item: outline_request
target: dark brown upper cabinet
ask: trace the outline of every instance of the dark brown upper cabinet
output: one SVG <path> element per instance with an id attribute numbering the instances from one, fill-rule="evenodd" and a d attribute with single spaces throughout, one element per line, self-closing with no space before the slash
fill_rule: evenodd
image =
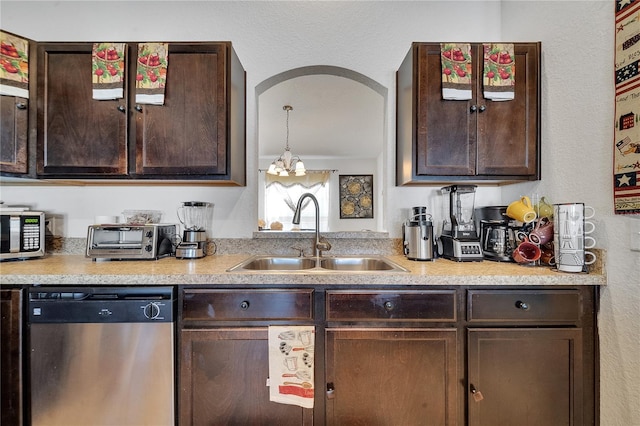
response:
<path id="1" fill-rule="evenodd" d="M 440 43 L 416 43 L 412 45 L 397 73 L 397 150 L 396 185 L 426 184 L 435 182 L 468 180 L 501 182 L 535 180 L 540 179 L 540 63 L 541 43 L 514 43 L 516 70 L 515 99 L 501 102 L 488 100 L 483 97 L 482 79 L 483 63 L 483 43 L 471 43 L 473 75 L 471 100 L 444 100 L 442 96 Z"/>
<path id="2" fill-rule="evenodd" d="M 246 131 L 246 74 L 230 42 L 169 43 L 169 61 L 164 105 L 135 104 L 137 44 L 128 42 L 126 49 L 125 97 L 117 100 L 92 100 L 91 62 L 92 43 L 38 43 L 37 138 L 37 175 L 42 178 L 197 180 L 233 185 L 246 185 L 245 149 Z"/>

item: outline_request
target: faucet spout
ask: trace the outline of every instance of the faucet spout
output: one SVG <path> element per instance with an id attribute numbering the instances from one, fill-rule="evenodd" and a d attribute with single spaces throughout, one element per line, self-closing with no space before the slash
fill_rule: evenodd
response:
<path id="1" fill-rule="evenodd" d="M 313 248 L 314 252 L 314 257 L 317 257 L 321 253 L 320 250 L 329 250 L 331 246 L 328 242 L 322 242 L 319 233 L 319 206 L 318 202 L 316 198 L 313 194 L 309 193 L 303 193 L 299 199 L 295 210 L 293 218 L 292 223 L 297 225 L 300 224 L 301 214 L 303 201 L 307 198 L 310 198 L 313 202 L 315 206 L 315 232 Z"/>

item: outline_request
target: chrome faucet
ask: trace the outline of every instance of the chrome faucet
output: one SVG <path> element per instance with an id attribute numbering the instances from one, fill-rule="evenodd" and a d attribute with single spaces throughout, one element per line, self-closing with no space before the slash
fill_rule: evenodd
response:
<path id="1" fill-rule="evenodd" d="M 314 249 L 314 258 L 322 255 L 322 251 L 327 251 L 331 249 L 331 244 L 325 239 L 320 237 L 319 230 L 319 206 L 318 202 L 316 198 L 313 194 L 309 193 L 303 193 L 299 199 L 297 205 L 292 222 L 294 224 L 299 225 L 302 208 L 302 204 L 305 198 L 310 198 L 313 202 L 315 206 L 315 233 L 313 249 Z"/>

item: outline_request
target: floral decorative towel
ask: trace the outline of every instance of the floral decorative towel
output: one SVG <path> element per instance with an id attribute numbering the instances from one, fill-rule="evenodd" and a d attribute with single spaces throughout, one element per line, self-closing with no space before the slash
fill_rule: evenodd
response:
<path id="1" fill-rule="evenodd" d="M 442 89 L 443 99 L 448 100 L 468 100 L 472 99 L 472 89 L 471 85 L 472 71 L 472 63 L 471 48 L 470 44 L 442 43 L 441 48 L 442 82 Z"/>
<path id="2" fill-rule="evenodd" d="M 484 98 L 496 101 L 514 100 L 515 77 L 516 73 L 514 48 L 514 44 L 483 44 L 484 56 L 483 87 L 484 94 Z"/>
<path id="3" fill-rule="evenodd" d="M 29 41 L 8 33 L 0 31 L 0 95 L 15 96 L 29 99 L 28 83 L 29 79 L 28 57 L 29 53 Z"/>
<path id="4" fill-rule="evenodd" d="M 139 104 L 146 104 L 163 105 L 164 101 L 167 69 L 168 65 L 168 43 L 140 43 L 138 51 L 136 82 L 136 97 L 135 102 Z"/>
<path id="5" fill-rule="evenodd" d="M 125 43 L 93 43 L 92 63 L 93 99 L 100 100 L 110 100 L 123 98 L 124 94 L 124 75 Z"/>
<path id="6" fill-rule="evenodd" d="M 269 326 L 268 338 L 269 344 L 269 373 L 270 401 L 300 406 L 304 408 L 314 408 L 314 358 L 315 330 L 314 326 Z"/>

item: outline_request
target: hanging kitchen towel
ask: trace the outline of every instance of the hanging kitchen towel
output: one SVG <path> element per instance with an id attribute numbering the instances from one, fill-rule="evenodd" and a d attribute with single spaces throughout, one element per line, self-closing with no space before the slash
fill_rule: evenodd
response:
<path id="1" fill-rule="evenodd" d="M 92 51 L 92 69 L 93 99 L 98 100 L 110 100 L 123 98 L 124 94 L 124 75 L 125 47 L 125 43 L 94 43 Z"/>
<path id="2" fill-rule="evenodd" d="M 163 105 L 164 101 L 167 69 L 168 65 L 168 43 L 139 43 L 136 79 L 136 95 L 135 102 L 139 104 L 144 104 Z"/>
<path id="3" fill-rule="evenodd" d="M 515 95 L 515 76 L 516 72 L 515 65 L 514 44 L 483 44 L 484 56 L 483 85 L 484 98 L 496 101 L 502 101 L 513 100 Z"/>
<path id="4" fill-rule="evenodd" d="M 296 405 L 306 408 L 314 408 L 314 356 L 315 330 L 314 326 L 269 326 L 268 338 L 269 352 L 269 373 L 270 401 L 286 404 Z"/>
<path id="5" fill-rule="evenodd" d="M 448 100 L 468 100 L 472 99 L 472 89 L 471 85 L 472 71 L 472 65 L 471 48 L 470 44 L 458 43 L 441 43 L 441 50 L 442 82 L 442 89 L 443 99 Z"/>
<path id="6" fill-rule="evenodd" d="M 29 53 L 29 41 L 20 37 L 4 32 L 0 31 L 0 95 L 15 96 L 28 99 L 29 95 L 28 85 L 29 79 L 29 69 L 28 65 Z"/>

